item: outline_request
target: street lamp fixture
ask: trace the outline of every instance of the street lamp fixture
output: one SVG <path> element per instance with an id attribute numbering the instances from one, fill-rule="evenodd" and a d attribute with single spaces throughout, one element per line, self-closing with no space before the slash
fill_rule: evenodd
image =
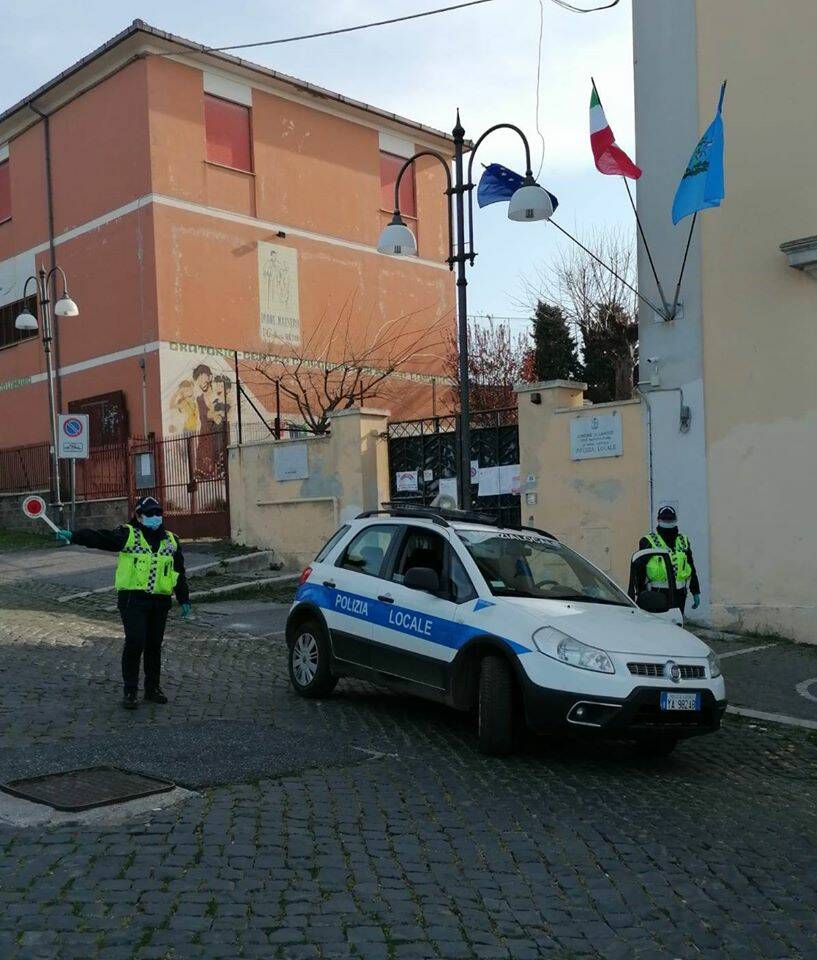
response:
<path id="1" fill-rule="evenodd" d="M 465 133 L 457 110 L 456 124 L 452 132 L 454 141 L 454 178 L 448 160 L 439 152 L 432 150 L 419 151 L 405 161 L 396 177 L 394 210 L 392 220 L 381 233 L 377 248 L 380 253 L 398 256 L 411 256 L 417 253 L 416 239 L 401 216 L 399 201 L 400 185 L 405 171 L 420 158 L 427 156 L 435 158 L 444 167 L 447 185 L 449 238 L 447 263 L 452 271 L 457 267 L 457 293 L 458 347 L 460 394 L 458 491 L 460 506 L 466 510 L 471 507 L 470 386 L 469 382 L 467 291 L 466 263 L 473 265 L 476 255 L 473 238 L 473 161 L 478 148 L 488 135 L 500 129 L 510 129 L 519 136 L 524 146 L 526 167 L 525 179 L 509 199 L 508 218 L 518 222 L 535 222 L 549 219 L 553 213 L 553 204 L 549 195 L 535 180 L 532 173 L 529 143 L 523 132 L 513 124 L 501 123 L 488 128 L 471 147 L 466 177 L 464 173 Z M 466 247 L 465 224 L 465 195 L 468 199 L 468 241 Z M 456 246 L 453 238 L 456 225 Z"/>
<path id="2" fill-rule="evenodd" d="M 43 268 L 26 280 L 23 291 L 23 300 L 26 300 L 29 283 L 34 283 L 39 304 L 39 314 L 42 319 L 41 335 L 45 354 L 49 407 L 49 417 L 51 432 L 51 455 L 52 487 L 55 504 L 59 512 L 59 520 L 63 523 L 58 454 L 57 417 L 54 389 L 54 377 L 51 353 L 52 328 L 50 291 L 53 287 L 54 278 L 58 273 L 62 279 L 63 296 L 54 303 L 54 315 L 58 317 L 75 317 L 79 315 L 78 306 L 69 294 L 66 275 L 60 266 L 55 266 L 48 272 Z M 35 331 L 40 329 L 37 319 L 25 306 L 15 321 L 15 328 L 22 331 Z"/>

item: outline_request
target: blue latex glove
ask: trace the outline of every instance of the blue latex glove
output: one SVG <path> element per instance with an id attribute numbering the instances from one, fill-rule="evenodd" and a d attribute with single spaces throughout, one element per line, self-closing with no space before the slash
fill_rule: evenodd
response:
<path id="1" fill-rule="evenodd" d="M 693 594 L 693 598 L 692 609 L 697 609 L 700 605 L 700 594 Z"/>
<path id="2" fill-rule="evenodd" d="M 70 544 L 72 539 L 72 534 L 70 530 L 64 529 L 60 529 L 56 534 L 56 538 L 60 544 L 61 543 Z"/>
<path id="3" fill-rule="evenodd" d="M 191 612 L 191 603 L 181 603 L 181 610 L 183 618 L 186 619 L 188 618 Z"/>

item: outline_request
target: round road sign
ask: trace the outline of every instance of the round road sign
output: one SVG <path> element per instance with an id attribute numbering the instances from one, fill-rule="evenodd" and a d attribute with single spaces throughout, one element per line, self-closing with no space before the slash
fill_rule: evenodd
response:
<path id="1" fill-rule="evenodd" d="M 82 421 L 77 418 L 69 418 L 64 421 L 63 426 L 63 430 L 67 437 L 74 439 L 80 436 L 84 430 Z"/>
<path id="2" fill-rule="evenodd" d="M 31 519 L 36 519 L 45 516 L 46 504 L 42 497 L 34 495 L 28 497 L 23 501 L 22 506 L 23 511 L 26 516 Z"/>

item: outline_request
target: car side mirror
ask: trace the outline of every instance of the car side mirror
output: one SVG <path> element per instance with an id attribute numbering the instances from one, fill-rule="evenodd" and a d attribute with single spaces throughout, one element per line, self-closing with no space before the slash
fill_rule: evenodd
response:
<path id="1" fill-rule="evenodd" d="M 654 614 L 660 614 L 668 612 L 670 608 L 669 596 L 662 591 L 657 590 L 645 589 L 639 593 L 636 599 L 636 603 L 638 607 L 647 612 Z"/>
<path id="2" fill-rule="evenodd" d="M 439 578 L 437 574 L 433 569 L 424 567 L 412 567 L 405 573 L 404 578 L 403 585 L 408 588 L 436 594 L 440 590 Z"/>

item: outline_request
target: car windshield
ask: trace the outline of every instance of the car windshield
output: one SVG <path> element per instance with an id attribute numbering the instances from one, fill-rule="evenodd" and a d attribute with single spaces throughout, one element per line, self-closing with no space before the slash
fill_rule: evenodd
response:
<path id="1" fill-rule="evenodd" d="M 580 556 L 563 545 L 532 533 L 508 530 L 465 530 L 459 529 L 458 533 L 494 595 L 524 597 L 553 600 L 573 600 L 592 603 L 632 606 L 631 600 L 607 578 Z"/>

